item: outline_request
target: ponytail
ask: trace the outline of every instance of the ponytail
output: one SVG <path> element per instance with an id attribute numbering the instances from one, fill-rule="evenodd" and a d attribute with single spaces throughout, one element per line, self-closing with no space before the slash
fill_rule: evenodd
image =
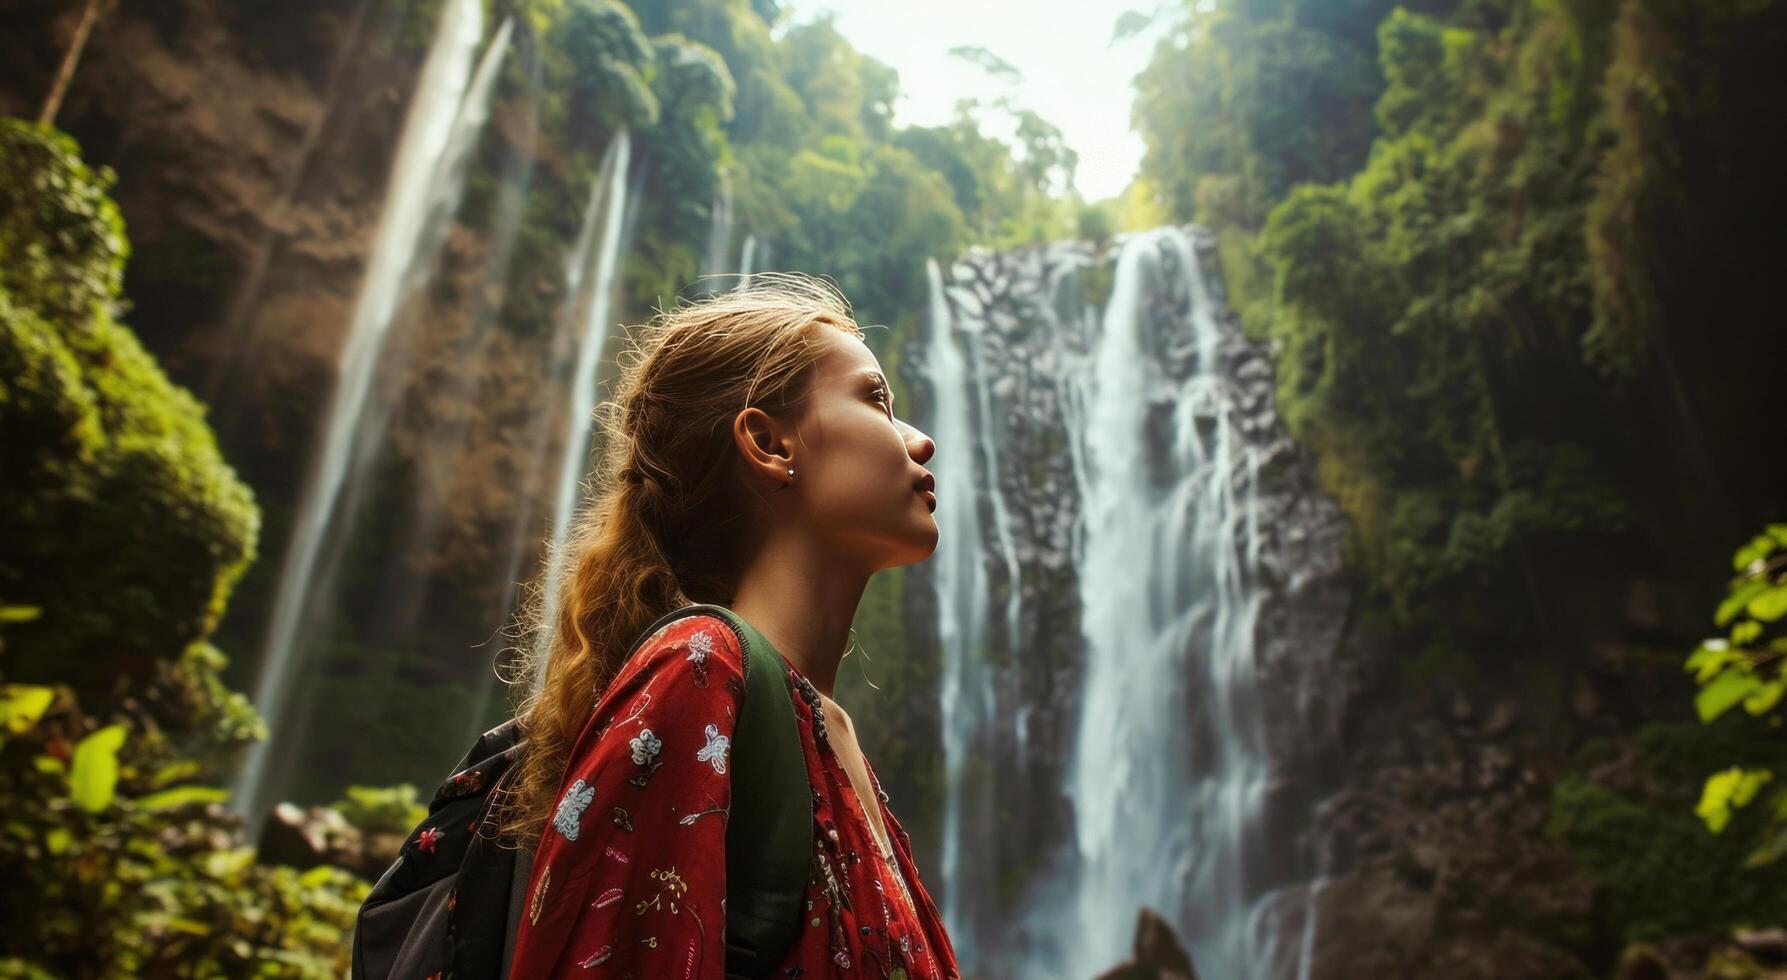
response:
<path id="1" fill-rule="evenodd" d="M 730 423 L 747 406 L 782 414 L 800 409 L 821 347 L 812 339 L 818 330 L 838 329 L 862 336 L 842 295 L 828 282 L 797 274 L 773 273 L 753 278 L 753 286 L 659 313 L 624 350 L 615 397 L 597 408 L 605 455 L 594 475 L 593 500 L 569 530 L 563 546 L 571 559 L 558 583 L 553 622 L 544 624 L 544 589 L 532 588 L 519 615 L 522 669 L 509 682 L 521 695 L 515 709 L 526 748 L 499 800 L 501 833 L 522 846 L 531 846 L 549 817 L 570 753 L 601 695 L 623 666 L 641 631 L 666 613 L 692 602 L 730 603 L 745 556 L 749 492 L 739 484 Z M 549 629 L 546 643 L 526 642 Z"/>

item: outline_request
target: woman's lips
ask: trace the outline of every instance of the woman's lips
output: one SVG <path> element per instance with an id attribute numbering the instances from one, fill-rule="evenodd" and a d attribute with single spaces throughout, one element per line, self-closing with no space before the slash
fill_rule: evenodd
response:
<path id="1" fill-rule="evenodd" d="M 934 491 L 920 489 L 918 492 L 926 501 L 931 512 L 935 512 L 938 501 Z"/>

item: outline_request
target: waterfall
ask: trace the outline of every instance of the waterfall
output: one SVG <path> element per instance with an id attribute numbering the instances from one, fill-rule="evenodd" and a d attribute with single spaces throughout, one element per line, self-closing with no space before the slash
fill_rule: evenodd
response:
<path id="1" fill-rule="evenodd" d="M 385 202 L 339 364 L 337 381 L 325 413 L 315 460 L 298 505 L 292 538 L 285 554 L 254 699 L 272 734 L 250 751 L 233 787 L 232 806 L 254 825 L 270 805 L 267 795 L 268 757 L 281 733 L 290 685 L 307 650 L 299 635 L 315 609 L 315 567 L 327 544 L 337 541 L 343 529 L 337 518 L 350 467 L 363 458 L 363 416 L 393 318 L 420 274 L 416 260 L 432 222 L 443 220 L 437 210 L 457 203 L 457 192 L 448 190 L 447 183 L 463 179 L 463 160 L 485 118 L 486 106 L 472 106 L 473 59 L 482 31 L 482 7 L 476 0 L 449 0 L 443 6 L 435 38 L 421 70 L 391 170 Z M 489 46 L 499 59 L 501 45 Z"/>
<path id="2" fill-rule="evenodd" d="M 945 775 L 941 862 L 944 887 L 943 916 L 962 957 L 975 931 L 964 918 L 973 906 L 984 876 L 964 864 L 978 855 L 978 849 L 965 846 L 964 811 L 985 812 L 987 780 L 971 778 L 967 764 L 985 756 L 975 751 L 993 714 L 990 682 L 984 658 L 989 612 L 989 584 L 983 559 L 983 536 L 977 487 L 985 486 L 984 475 L 975 472 L 976 443 L 971 396 L 975 383 L 958 346 L 938 264 L 933 259 L 926 264 L 930 293 L 929 331 L 925 362 L 933 396 L 932 433 L 937 449 L 929 464 L 937 480 L 939 545 L 931 560 L 937 599 L 942 660 L 940 701 Z"/>
<path id="3" fill-rule="evenodd" d="M 1103 244 L 1063 242 L 999 252 L 973 248 L 946 269 L 929 267 L 929 323 L 902 348 L 903 367 L 930 396 L 941 538 L 926 568 L 934 593 L 935 634 L 942 773 L 937 797 L 940 904 L 966 972 L 991 979 L 1100 976 L 1130 958 L 1141 909 L 1152 909 L 1184 941 L 1203 976 L 1291 979 L 1306 970 L 1322 929 L 1316 906 L 1328 865 L 1314 860 L 1303 834 L 1325 789 L 1321 752 L 1352 682 L 1346 663 L 1333 660 L 1351 600 L 1341 558 L 1347 523 L 1276 416 L 1271 352 L 1243 336 L 1203 268 L 1215 238 L 1193 228 L 1165 228 Z M 1022 600 L 995 592 L 1003 565 Z M 1012 645 L 1001 651 L 996 633 L 1003 617 Z"/>
<path id="4" fill-rule="evenodd" d="M 734 219 L 734 204 L 730 183 L 722 172 L 719 192 L 710 207 L 711 226 L 701 275 L 703 279 L 726 274 L 728 266 Z"/>
<path id="5" fill-rule="evenodd" d="M 757 246 L 757 240 L 755 234 L 747 234 L 742 247 L 739 270 L 740 278 L 736 288 L 744 289 L 750 286 Z"/>
<path id="6" fill-rule="evenodd" d="M 1081 712 L 1066 781 L 1074 807 L 1079 874 L 1074 913 L 1077 941 L 1068 947 L 1068 975 L 1086 976 L 1123 959 L 1141 905 L 1153 907 L 1184 930 L 1200 971 L 1211 977 L 1254 976 L 1269 952 L 1250 948 L 1248 925 L 1255 894 L 1250 864 L 1264 842 L 1259 818 L 1268 769 L 1251 651 L 1259 601 L 1252 451 L 1235 430 L 1215 348 L 1218 328 L 1194 250 L 1184 231 L 1170 228 L 1133 237 L 1123 247 L 1083 395 L 1084 553 L 1080 579 L 1086 654 Z M 1167 375 L 1149 334 L 1150 300 L 1162 278 L 1177 275 L 1188 289 L 1196 361 L 1182 380 Z M 1171 426 L 1164 439 L 1150 423 L 1164 414 Z"/>
<path id="7" fill-rule="evenodd" d="M 439 269 L 439 257 L 463 196 L 472 150 L 488 118 L 490 98 L 506 54 L 513 22 L 505 18 L 487 46 L 451 126 L 448 142 L 426 182 L 429 189 L 424 222 L 413 243 L 398 292 L 399 298 L 420 295 Z M 368 398 L 358 421 L 357 460 L 348 468 L 351 493 L 371 491 L 372 460 L 384 446 L 383 436 L 398 399 L 393 395 Z M 379 356 L 380 367 L 406 363 L 415 332 L 413 321 L 403 330 L 388 325 L 385 348 Z M 513 240 L 497 242 L 499 251 L 506 249 Z M 401 317 L 395 306 L 390 313 L 393 323 Z"/>
<path id="8" fill-rule="evenodd" d="M 544 655 L 552 642 L 550 628 L 556 613 L 559 584 L 571 558 L 565 552 L 569 527 L 583 498 L 583 479 L 588 473 L 592 413 L 596 403 L 596 375 L 600 358 L 610 336 L 610 315 L 615 279 L 620 264 L 631 137 L 623 129 L 615 134 L 607 149 L 583 219 L 583 225 L 567 271 L 566 308 L 561 318 L 559 350 L 565 340 L 575 345 L 575 359 L 568 388 L 564 438 L 556 489 L 544 595 L 542 629 L 535 642 L 541 668 L 532 677 L 536 691 L 545 680 Z"/>
<path id="9" fill-rule="evenodd" d="M 1005 605 L 1006 642 L 1014 656 L 1020 651 L 1021 573 L 1014 543 L 1009 510 L 997 476 L 1002 473 L 998 443 L 998 427 L 990 392 L 989 371 L 984 368 L 987 357 L 980 331 L 967 333 L 970 349 L 974 355 L 971 368 L 974 378 L 977 411 L 974 442 L 981 458 L 981 478 L 977 485 L 991 504 L 995 536 L 1001 560 L 1006 567 L 1009 592 Z M 933 308 L 939 300 L 932 298 Z"/>

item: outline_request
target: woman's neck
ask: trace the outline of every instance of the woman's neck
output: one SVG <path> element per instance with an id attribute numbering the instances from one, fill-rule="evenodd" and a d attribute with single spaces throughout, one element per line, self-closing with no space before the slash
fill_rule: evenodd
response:
<path id="1" fill-rule="evenodd" d="M 816 548 L 792 535 L 766 541 L 742 574 L 729 607 L 756 628 L 827 698 L 832 698 L 838 666 L 848 645 L 850 627 L 871 573 L 840 567 Z"/>

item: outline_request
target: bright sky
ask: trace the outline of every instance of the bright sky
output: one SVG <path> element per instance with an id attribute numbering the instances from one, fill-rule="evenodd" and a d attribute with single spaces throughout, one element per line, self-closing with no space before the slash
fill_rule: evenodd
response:
<path id="1" fill-rule="evenodd" d="M 1058 126 L 1078 156 L 1076 187 L 1088 201 L 1120 194 L 1137 170 L 1144 147 L 1129 125 L 1134 76 L 1144 67 L 1154 45 L 1154 31 L 1109 44 L 1118 18 L 1126 9 L 1153 7 L 1148 0 L 818 0 L 788 0 L 783 4 L 802 23 L 827 10 L 835 12 L 837 28 L 857 49 L 898 70 L 903 97 L 895 106 L 896 123 L 934 125 L 952 119 L 956 100 L 968 96 L 990 101 L 1006 95 Z M 1022 72 L 1022 82 L 1014 86 L 949 53 L 956 46 L 982 46 Z M 988 134 L 1010 139 L 1010 130 L 997 128 L 986 114 Z"/>

